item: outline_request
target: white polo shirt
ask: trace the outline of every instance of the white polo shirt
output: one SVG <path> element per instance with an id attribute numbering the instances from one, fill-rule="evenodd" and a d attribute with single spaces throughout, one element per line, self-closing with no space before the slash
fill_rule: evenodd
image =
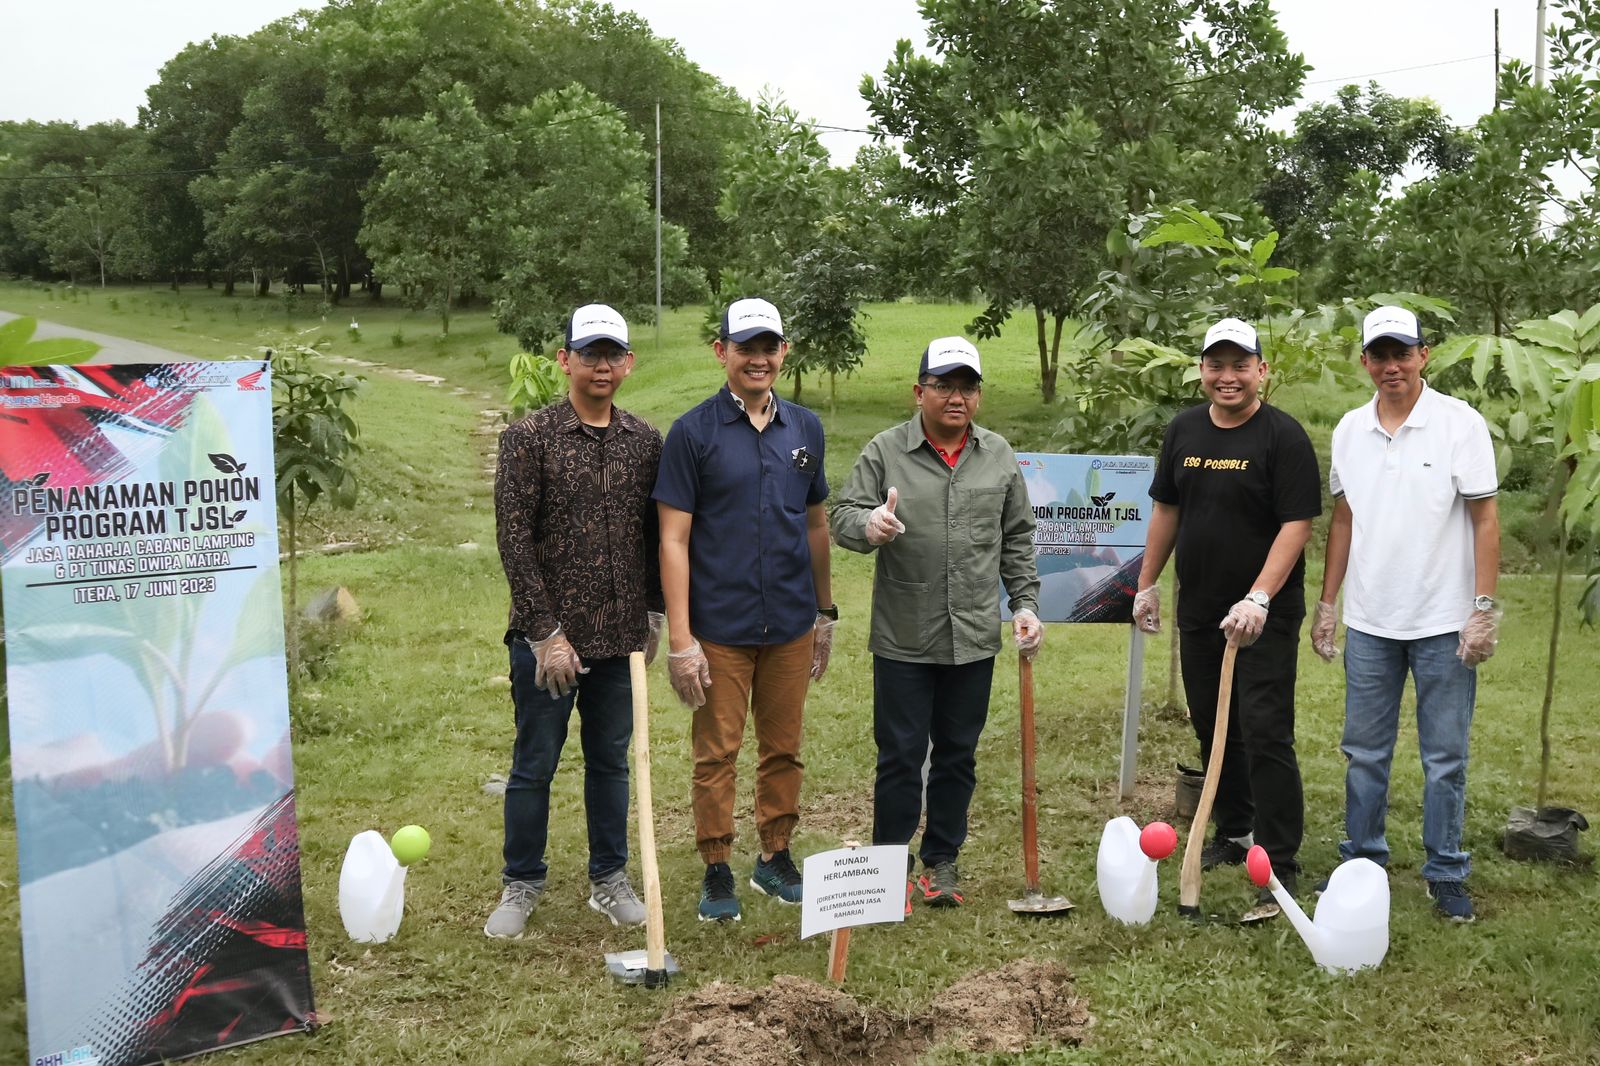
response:
<path id="1" fill-rule="evenodd" d="M 1458 631 L 1471 612 L 1474 598 L 1474 534 L 1466 501 L 1491 497 L 1498 491 L 1494 451 L 1485 419 L 1466 403 L 1425 386 L 1405 422 L 1391 438 L 1377 418 L 1377 398 L 1345 415 L 1333 432 L 1330 489 L 1335 498 L 1345 498 L 1354 521 L 1349 561 L 1344 584 L 1344 624 L 1375 636 L 1410 640 Z"/>

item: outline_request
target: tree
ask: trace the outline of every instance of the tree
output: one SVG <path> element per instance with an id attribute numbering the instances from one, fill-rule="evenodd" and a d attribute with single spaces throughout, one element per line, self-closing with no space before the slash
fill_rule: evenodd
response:
<path id="1" fill-rule="evenodd" d="M 1551 471 L 1548 489 L 1554 550 L 1551 628 L 1540 725 L 1541 757 L 1536 810 L 1544 809 L 1548 788 L 1550 751 L 1549 719 L 1557 673 L 1565 572 L 1572 549 L 1586 541 L 1592 556 L 1600 542 L 1600 386 L 1600 303 L 1581 314 L 1571 310 L 1518 323 L 1508 336 L 1458 336 L 1433 350 L 1429 376 L 1435 378 L 1460 363 L 1467 368 L 1478 408 L 1489 413 L 1492 433 L 1501 441 L 1499 463 L 1503 475 L 1512 444 L 1532 445 L 1541 452 L 1540 466 Z M 1505 393 L 1513 400 L 1509 407 L 1494 403 L 1493 393 Z M 1591 584 L 1582 601 L 1588 603 L 1600 565 L 1591 566 Z"/>
<path id="2" fill-rule="evenodd" d="M 366 221 L 359 234 L 379 275 L 412 288 L 416 302 L 439 315 L 442 333 L 448 334 L 451 308 L 463 293 L 485 289 L 503 255 L 510 214 L 507 163 L 511 149 L 506 139 L 491 129 L 478 112 L 466 87 L 459 83 L 439 95 L 433 109 L 419 119 L 390 119 L 384 131 L 396 144 L 379 150 L 382 170 L 367 203 Z"/>
<path id="3" fill-rule="evenodd" d="M 997 0 L 930 0 L 922 6 L 935 59 L 917 53 L 903 40 L 881 79 L 866 78 L 861 88 L 883 137 L 901 137 L 921 203 L 928 211 L 979 212 L 968 226 L 959 267 L 990 301 L 973 328 L 986 336 L 1001 329 L 1017 302 L 1029 302 L 1040 339 L 1041 389 L 1050 397 L 1069 305 L 1061 295 L 1093 278 L 1086 256 L 1052 244 L 1064 226 L 1095 235 L 1094 249 L 1125 215 L 1186 196 L 1224 208 L 1246 205 L 1263 165 L 1265 116 L 1294 100 L 1306 66 L 1288 47 L 1264 0 L 1185 2 L 1178 0 L 1082 0 L 1069 4 L 1015 4 Z M 1085 197 L 1083 218 L 1055 220 L 1030 231 L 1006 202 L 1020 197 L 1044 219 L 1052 186 Z M 1033 254 L 1043 274 L 1020 289 L 1008 255 Z M 1006 159 L 1032 158 L 1045 163 L 1030 186 L 1032 171 L 1006 173 Z M 989 243 L 1003 233 L 1020 243 L 1010 248 Z M 1121 264 L 1125 273 L 1133 271 L 1131 249 Z"/>
<path id="4" fill-rule="evenodd" d="M 638 176 L 645 153 L 639 138 L 616 109 L 578 85 L 558 91 L 545 93 L 511 116 L 517 158 L 513 167 L 521 191 L 507 210 L 507 263 L 496 291 L 495 318 L 501 331 L 514 335 L 528 352 L 540 352 L 548 341 L 561 334 L 566 316 L 578 305 L 602 298 L 632 321 L 650 321 L 654 312 L 654 218 L 645 184 Z M 686 236 L 680 226 L 663 225 L 662 246 L 664 301 L 674 305 L 694 299 L 705 291 L 701 278 L 689 262 Z"/>
<path id="5" fill-rule="evenodd" d="M 262 349 L 273 364 L 273 404 L 277 502 L 287 529 L 289 572 L 288 633 L 287 662 L 291 691 L 297 690 L 299 669 L 298 557 L 300 552 L 299 522 L 320 499 L 339 509 L 353 507 L 359 486 L 348 462 L 360 451 L 358 426 L 345 406 L 358 392 L 360 379 L 340 372 L 328 373 L 317 370 L 313 361 L 321 355 L 314 347 L 291 344 L 277 350 Z"/>
<path id="6" fill-rule="evenodd" d="M 784 278 L 781 293 L 786 317 L 786 334 L 793 349 L 782 371 L 795 380 L 795 396 L 799 396 L 801 376 L 807 372 L 828 374 L 830 410 L 836 401 L 836 380 L 839 373 L 849 376 L 863 361 L 867 346 L 860 325 L 859 305 L 871 281 L 872 267 L 861 262 L 856 252 L 836 236 L 825 236 L 817 246 L 796 258 Z"/>
<path id="7" fill-rule="evenodd" d="M 1430 100 L 1394 97 L 1372 81 L 1364 91 L 1354 84 L 1341 87 L 1333 101 L 1311 104 L 1296 114 L 1294 134 L 1272 145 L 1273 166 L 1258 195 L 1264 208 L 1283 238 L 1281 258 L 1303 270 L 1321 260 L 1328 241 L 1338 229 L 1337 209 L 1360 174 L 1370 175 L 1385 187 L 1412 164 L 1421 164 L 1431 173 L 1454 173 L 1466 168 L 1474 152 L 1475 137 L 1454 128 L 1438 106 Z"/>

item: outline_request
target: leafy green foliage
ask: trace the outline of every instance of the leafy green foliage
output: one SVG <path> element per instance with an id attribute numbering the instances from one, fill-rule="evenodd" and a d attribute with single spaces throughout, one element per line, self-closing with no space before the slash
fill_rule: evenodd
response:
<path id="1" fill-rule="evenodd" d="M 325 372 L 314 365 L 320 353 L 309 345 L 289 344 L 277 350 L 263 349 L 273 366 L 273 403 L 277 501 L 287 532 L 290 579 L 287 612 L 288 634 L 287 655 L 292 698 L 298 693 L 300 616 L 298 610 L 299 526 L 306 513 L 320 500 L 335 508 L 352 508 L 357 498 L 358 483 L 350 462 L 360 450 L 358 426 L 345 405 L 353 400 L 361 386 L 358 378 L 339 372 Z"/>
<path id="2" fill-rule="evenodd" d="M 518 352 L 511 357 L 508 367 L 510 383 L 507 393 L 507 402 L 511 409 L 506 421 L 513 422 L 519 420 L 530 411 L 547 406 L 563 395 L 566 385 L 566 380 L 557 362 L 548 356 Z"/>
<path id="3" fill-rule="evenodd" d="M 400 146 L 380 149 L 381 172 L 367 206 L 360 238 L 370 251 L 378 274 L 410 288 L 417 303 L 439 316 L 442 333 L 449 333 L 451 309 L 464 293 L 482 289 L 496 272 L 496 254 L 503 249 L 503 233 L 511 220 L 511 190 L 506 170 L 510 147 L 504 138 L 494 136 L 476 108 L 467 87 L 459 82 L 437 96 L 433 108 L 419 119 L 390 119 L 384 129 Z"/>
<path id="4" fill-rule="evenodd" d="M 601 298 L 634 323 L 653 320 L 654 280 L 654 220 L 647 186 L 639 176 L 647 157 L 640 138 L 616 109 L 577 84 L 559 91 L 544 93 L 513 116 L 517 132 L 515 169 L 522 177 L 522 193 L 511 193 L 503 217 L 509 225 L 504 269 L 496 286 L 495 315 L 500 329 L 515 336 L 526 351 L 538 352 L 561 333 L 572 308 Z M 686 235 L 681 228 L 667 223 L 662 230 L 663 300 L 672 307 L 698 298 L 704 291 L 701 279 L 689 262 Z"/>
<path id="5" fill-rule="evenodd" d="M 837 238 L 825 237 L 818 246 L 798 256 L 783 280 L 783 295 L 786 318 L 785 329 L 792 349 L 782 372 L 795 380 L 798 395 L 800 376 L 807 372 L 826 373 L 830 380 L 830 396 L 835 391 L 838 374 L 851 375 L 863 362 L 867 344 L 861 325 L 860 305 L 871 278 L 871 267 L 862 263 L 848 246 Z"/>
<path id="6" fill-rule="evenodd" d="M 85 338 L 69 337 L 31 340 L 37 328 L 37 319 L 30 316 L 22 316 L 0 324 L 0 366 L 70 364 L 85 362 L 101 349 L 99 343 Z"/>

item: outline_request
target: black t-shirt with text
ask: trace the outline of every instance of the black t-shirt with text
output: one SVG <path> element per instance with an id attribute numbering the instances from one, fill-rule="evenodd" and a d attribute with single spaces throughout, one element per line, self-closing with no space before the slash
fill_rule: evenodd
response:
<path id="1" fill-rule="evenodd" d="M 1283 522 L 1315 518 L 1321 513 L 1321 484 L 1315 452 L 1305 431 L 1293 417 L 1264 403 L 1245 424 L 1221 429 L 1210 419 L 1209 404 L 1203 403 L 1179 413 L 1167 428 L 1150 492 L 1153 501 L 1180 507 L 1176 547 L 1176 571 L 1179 583 L 1177 626 L 1185 631 L 1218 626 L 1231 607 L 1251 591 Z M 1272 598 L 1270 615 L 1298 620 L 1305 615 L 1303 552 L 1280 590 Z"/>

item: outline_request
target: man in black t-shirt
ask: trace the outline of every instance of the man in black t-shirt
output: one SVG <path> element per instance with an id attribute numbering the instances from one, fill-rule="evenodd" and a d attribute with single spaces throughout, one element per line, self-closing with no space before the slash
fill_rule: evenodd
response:
<path id="1" fill-rule="evenodd" d="M 1224 755 L 1214 806 L 1217 832 L 1203 853 L 1202 868 L 1242 862 L 1252 840 L 1266 849 L 1281 883 L 1294 893 L 1303 827 L 1302 785 L 1294 746 L 1294 695 L 1300 625 L 1305 615 L 1303 550 L 1322 504 L 1316 456 L 1305 430 L 1290 416 L 1259 400 L 1267 370 L 1255 328 L 1237 319 L 1224 319 L 1207 331 L 1201 355 L 1201 385 L 1210 402 L 1181 411 L 1167 428 L 1150 492 L 1154 505 L 1134 608 L 1134 621 L 1147 633 L 1159 632 L 1159 577 L 1175 546 L 1180 594 L 1176 616 L 1183 681 L 1203 760 L 1209 760 L 1223 651 L 1230 638 L 1239 645 Z"/>

